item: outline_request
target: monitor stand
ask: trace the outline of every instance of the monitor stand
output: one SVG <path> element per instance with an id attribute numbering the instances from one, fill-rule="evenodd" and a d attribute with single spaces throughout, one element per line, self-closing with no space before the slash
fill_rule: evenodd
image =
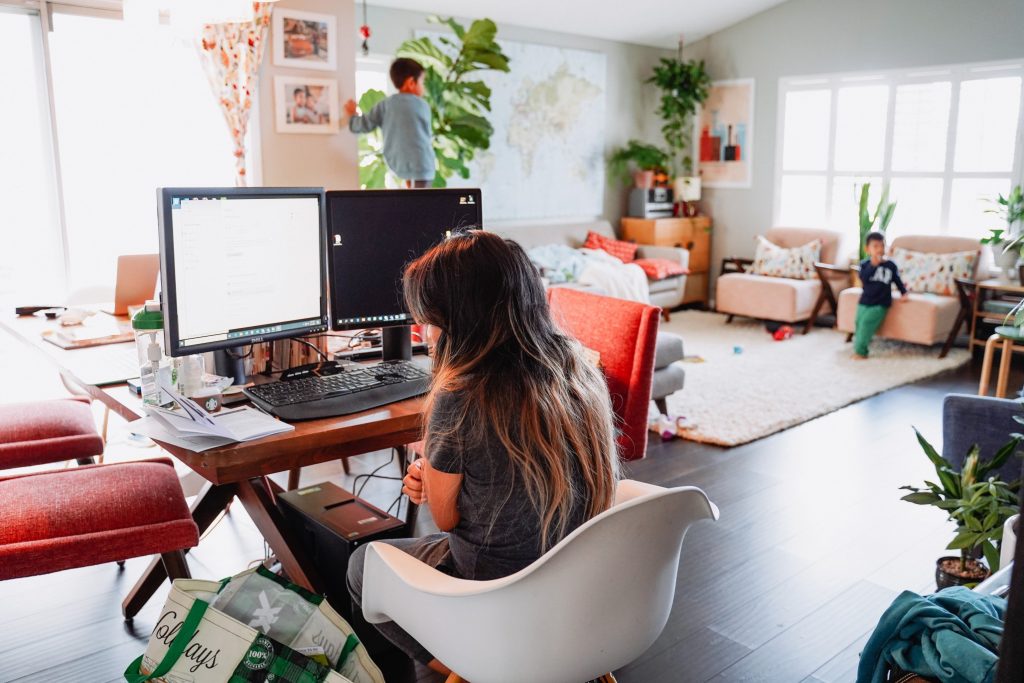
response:
<path id="1" fill-rule="evenodd" d="M 243 350 L 243 346 L 233 347 L 234 348 L 214 351 L 215 371 L 217 375 L 228 377 L 233 377 L 233 385 L 245 385 L 247 382 L 247 377 L 245 371 L 245 361 L 246 355 Z"/>
<path id="2" fill-rule="evenodd" d="M 400 326 L 386 327 L 382 328 L 382 362 L 400 360 L 411 361 L 412 355 L 411 326 L 404 325 Z"/>

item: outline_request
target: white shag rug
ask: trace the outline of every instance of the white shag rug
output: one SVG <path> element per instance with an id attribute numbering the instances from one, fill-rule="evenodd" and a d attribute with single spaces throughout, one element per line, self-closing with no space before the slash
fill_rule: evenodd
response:
<path id="1" fill-rule="evenodd" d="M 969 360 L 968 351 L 954 348 L 945 359 L 938 359 L 939 349 L 877 339 L 872 341 L 869 360 L 854 360 L 845 333 L 825 328 L 814 328 L 804 337 L 801 326 L 795 326 L 792 339 L 776 342 L 763 324 L 739 317 L 727 325 L 725 315 L 695 311 L 672 313 L 670 323 L 663 323 L 659 329 L 681 335 L 686 355 L 703 357 L 704 363 L 683 362 L 686 373 L 685 388 L 667 399 L 670 414 L 685 416 L 696 427 L 683 433 L 685 439 L 726 446 L 740 445 L 809 420 L 878 393 L 959 367 Z"/>

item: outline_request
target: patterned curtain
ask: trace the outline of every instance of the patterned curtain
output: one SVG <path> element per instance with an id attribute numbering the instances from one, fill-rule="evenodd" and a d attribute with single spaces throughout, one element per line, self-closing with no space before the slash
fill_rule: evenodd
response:
<path id="1" fill-rule="evenodd" d="M 253 2 L 254 17 L 252 22 L 204 25 L 197 45 L 203 67 L 224 114 L 234 145 L 234 155 L 236 159 L 236 186 L 243 187 L 247 185 L 245 136 L 247 131 L 249 116 L 269 26 L 272 9 L 272 2 Z"/>

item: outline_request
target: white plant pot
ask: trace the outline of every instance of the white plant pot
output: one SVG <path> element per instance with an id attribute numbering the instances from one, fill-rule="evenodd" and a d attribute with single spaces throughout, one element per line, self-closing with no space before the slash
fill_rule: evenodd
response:
<path id="1" fill-rule="evenodd" d="M 1007 280 L 1013 279 L 1019 255 L 1017 249 L 1012 249 L 1008 251 L 1003 250 L 1006 243 L 1002 242 L 992 246 L 994 263 L 999 268 L 1003 270 L 1004 275 Z"/>

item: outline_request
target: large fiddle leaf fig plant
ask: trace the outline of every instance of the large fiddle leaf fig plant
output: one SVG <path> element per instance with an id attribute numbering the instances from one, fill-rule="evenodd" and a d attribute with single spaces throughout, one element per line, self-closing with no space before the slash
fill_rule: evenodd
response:
<path id="1" fill-rule="evenodd" d="M 432 17 L 430 21 L 444 25 L 451 29 L 453 35 L 435 38 L 424 36 L 406 41 L 399 48 L 396 56 L 414 59 L 425 67 L 424 97 L 430 106 L 432 114 L 433 146 L 437 162 L 437 171 L 433 183 L 434 187 L 445 187 L 448 179 L 455 175 L 465 179 L 470 177 L 469 165 L 478 151 L 489 149 L 493 128 L 489 120 L 491 88 L 473 76 L 484 71 L 509 72 L 509 60 L 496 41 L 497 27 L 490 19 L 474 20 L 468 29 L 453 19 Z M 365 188 L 384 188 L 389 171 L 383 159 L 379 135 L 364 136 L 360 143 L 360 183 Z M 360 99 L 359 108 L 366 113 L 364 103 L 371 106 L 385 95 L 379 91 L 369 91 Z"/>

